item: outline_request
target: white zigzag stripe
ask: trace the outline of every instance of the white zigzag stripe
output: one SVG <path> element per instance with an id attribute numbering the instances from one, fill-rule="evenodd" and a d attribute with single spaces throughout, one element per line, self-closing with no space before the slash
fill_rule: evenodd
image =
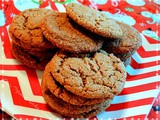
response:
<path id="1" fill-rule="evenodd" d="M 42 96 L 39 96 L 33 95 L 32 88 L 31 90 L 30 84 L 28 80 L 26 72 L 21 70 L 22 71 L 10 71 L 5 70 L 2 74 L 8 76 L 13 76 L 11 77 L 16 76 L 20 85 L 21 90 L 22 92 L 22 97 L 23 96 L 25 100 L 33 101 L 34 99 L 34 102 L 45 103 L 45 102 Z M 17 94 L 20 94 L 21 94 L 21 93 L 18 92 L 20 91 L 17 91 Z M 14 85 L 15 89 L 17 89 L 16 86 L 15 87 Z M 1 70 L 0 73 L 2 72 Z"/>
<path id="2" fill-rule="evenodd" d="M 34 116 L 35 114 L 37 117 L 41 117 L 51 119 L 56 119 L 60 118 L 54 114 L 50 113 L 52 112 L 48 112 L 41 110 L 40 111 L 36 105 L 35 107 L 36 109 L 29 108 L 25 107 L 19 106 L 14 105 L 13 102 L 11 95 L 10 89 L 8 83 L 4 81 L 0 81 L 0 83 L 4 85 L 4 87 L 2 87 L 6 90 L 1 90 L 2 93 L 3 91 L 3 96 L 1 98 L 2 106 L 4 110 L 12 116 L 14 115 L 12 114 L 22 114 Z M 127 117 L 134 115 L 139 115 L 144 113 L 145 114 L 150 111 L 151 105 L 146 105 L 144 106 L 136 107 L 122 110 L 112 111 L 103 112 L 100 114 L 98 116 L 99 120 L 101 118 L 106 118 L 107 115 L 107 118 L 115 118 L 115 114 L 116 114 L 116 118 Z M 142 92 L 138 94 L 138 93 L 131 95 L 130 94 L 127 98 L 127 95 L 123 96 L 119 96 L 115 97 L 113 101 L 112 100 L 112 104 L 117 103 L 121 103 L 123 101 L 129 101 L 136 100 L 138 99 L 134 96 L 138 96 L 141 95 L 141 99 L 143 95 L 144 97 L 145 98 L 150 97 L 154 97 L 158 94 L 158 90 L 149 90 L 151 91 L 146 91 L 142 93 Z M 134 110 L 138 111 L 137 110 L 141 111 L 140 110 L 144 112 L 134 112 L 136 111 Z M 123 114 L 121 113 L 125 113 L 125 115 Z M 127 114 L 126 112 L 127 110 Z"/>
<path id="3" fill-rule="evenodd" d="M 18 65 L 22 63 L 20 63 L 14 59 L 7 59 L 5 56 L 4 49 L 3 49 L 1 37 L 0 38 L 0 49 L 1 47 L 0 52 L 2 60 L 1 58 L 0 63 L 0 64 L 7 65 Z"/>
<path id="4" fill-rule="evenodd" d="M 142 45 L 146 52 L 147 51 L 151 51 L 160 50 L 160 44 L 150 44 L 144 36 L 145 35 L 141 34 L 142 40 Z"/>
<path id="5" fill-rule="evenodd" d="M 138 63 L 144 63 L 156 61 L 160 60 L 160 56 L 156 55 L 158 56 L 144 58 L 141 57 L 138 52 L 135 52 L 132 56 L 133 59 Z"/>
<path id="6" fill-rule="evenodd" d="M 101 113 L 97 116 L 98 120 L 101 120 L 103 117 L 103 120 L 114 119 L 116 119 L 128 117 L 139 115 L 145 114 L 149 113 L 150 108 L 151 110 L 152 105 L 146 105 L 137 107 L 131 108 L 129 108 L 121 110 L 113 111 L 106 111 L 108 112 L 105 111 Z"/>
<path id="7" fill-rule="evenodd" d="M 134 93 L 127 95 L 121 95 L 115 96 L 112 102 L 112 104 L 116 104 L 126 102 L 137 100 L 148 98 L 155 97 L 158 95 L 159 91 L 158 89 L 153 89 L 155 90 L 151 90 L 135 93 Z"/>
<path id="8" fill-rule="evenodd" d="M 133 75 L 138 75 L 150 72 L 157 71 L 160 69 L 160 65 L 150 67 L 138 69 L 131 68 L 133 67 L 129 65 L 126 67 L 126 72 L 127 70 L 128 74 Z"/>
<path id="9" fill-rule="evenodd" d="M 34 109 L 25 107 L 19 106 L 14 105 L 13 102 L 10 89 L 9 84 L 6 82 L 1 83 L 3 81 L 0 81 L 1 85 L 2 84 L 4 85 L 4 89 L 6 89 L 1 92 L 3 92 L 3 96 L 1 98 L 2 106 L 4 110 L 5 111 L 13 117 L 14 117 L 14 114 L 18 114 L 27 115 L 34 116 L 36 115 L 38 117 L 51 119 L 58 120 L 62 119 L 59 117 L 61 116 L 56 116 L 56 114 L 52 114 L 51 112 L 40 110 L 38 108 Z"/>
<path id="10" fill-rule="evenodd" d="M 160 81 L 159 77 L 160 78 L 157 74 L 157 76 L 154 76 L 140 79 L 132 81 L 126 81 L 125 86 L 125 88 L 130 87 L 139 86 L 140 85 L 147 84 Z M 142 81 L 143 81 L 143 82 L 142 83 Z"/>
<path id="11" fill-rule="evenodd" d="M 3 44 L 1 36 L 0 39 L 0 48 L 3 48 L 1 49 L 0 50 L 0 52 L 2 57 L 2 61 L 0 61 L 0 64 L 6 65 L 10 64 L 11 65 L 16 65 L 21 64 L 21 63 L 13 59 L 7 59 L 5 54 L 4 51 L 4 47 L 2 46 Z M 8 32 L 9 26 L 6 27 L 6 28 Z M 11 40 L 10 37 L 9 35 L 9 40 Z M 5 33 L 8 34 L 8 33 L 9 32 Z"/>

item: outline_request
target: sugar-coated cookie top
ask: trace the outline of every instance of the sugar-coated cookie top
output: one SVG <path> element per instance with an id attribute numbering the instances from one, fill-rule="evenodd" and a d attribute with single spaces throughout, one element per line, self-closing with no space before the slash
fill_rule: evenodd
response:
<path id="1" fill-rule="evenodd" d="M 91 99 L 79 96 L 75 94 L 70 92 L 67 90 L 61 85 L 56 80 L 51 73 L 50 68 L 50 64 L 48 63 L 45 69 L 43 76 L 43 82 L 44 80 L 48 88 L 52 93 L 53 94 L 57 97 L 62 99 L 62 100 L 74 105 L 82 106 L 83 105 L 91 105 L 96 104 L 102 102 L 108 101 L 112 99 L 110 98 L 103 98 L 105 99 L 99 98 Z"/>
<path id="2" fill-rule="evenodd" d="M 61 52 L 55 55 L 52 59 L 50 63 L 51 65 L 51 72 L 55 79 L 61 83 L 64 87 L 64 88 L 73 93 L 87 98 L 101 98 L 112 97 L 120 93 L 124 86 L 124 85 L 126 78 L 126 73 L 124 65 L 120 60 L 112 54 L 102 53 L 102 52 L 94 54 L 94 56 L 81 58 L 75 57 L 70 57 L 66 54 Z"/>
<path id="3" fill-rule="evenodd" d="M 110 18 L 108 18 L 103 14 L 97 10 L 96 10 L 92 8 L 81 4 L 75 3 L 71 3 L 66 6 L 66 11 L 69 16 L 70 17 L 77 23 L 87 29 L 93 32 L 108 38 L 112 38 L 114 39 L 121 38 L 123 33 L 122 32 L 121 28 L 119 26 L 115 21 Z"/>
<path id="4" fill-rule="evenodd" d="M 95 34 L 94 34 L 87 30 L 83 28 L 77 24 L 73 21 L 72 22 L 66 13 L 62 13 L 58 12 L 49 15 L 46 17 L 45 22 L 42 28 L 43 32 L 46 37 L 50 41 L 54 44 L 59 48 L 65 51 L 77 53 L 81 53 L 92 52 L 99 50 L 102 46 L 103 42 L 103 38 Z"/>
<path id="5" fill-rule="evenodd" d="M 54 11 L 52 10 L 40 8 L 35 8 L 33 9 L 29 9 L 22 11 L 19 15 L 15 16 L 9 28 L 9 31 L 14 34 L 15 37 L 21 41 L 27 44 L 28 45 L 32 46 L 48 48 L 52 48 L 54 46 L 44 38 L 41 28 L 40 28 L 43 21 L 44 16 Z"/>

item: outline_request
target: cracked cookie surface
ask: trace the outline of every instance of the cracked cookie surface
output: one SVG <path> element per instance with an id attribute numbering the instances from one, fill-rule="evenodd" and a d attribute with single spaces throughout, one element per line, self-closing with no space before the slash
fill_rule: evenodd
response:
<path id="1" fill-rule="evenodd" d="M 59 48 L 65 51 L 71 52 L 74 53 L 82 53 L 93 52 L 99 50 L 102 46 L 104 38 L 93 33 L 83 28 L 77 24 L 68 17 L 66 13 L 53 13 L 47 16 L 46 17 L 45 21 L 42 27 L 43 33 L 48 40 L 54 44 Z"/>
<path id="2" fill-rule="evenodd" d="M 43 22 L 43 20 L 44 16 L 55 11 L 47 9 L 39 8 L 35 8 L 33 9 L 28 9 L 20 13 L 19 15 L 15 16 L 9 28 L 9 32 L 13 33 L 16 38 L 17 38 L 21 41 L 29 46 L 40 47 L 45 49 L 46 48 L 52 48 L 55 46 L 50 43 L 50 42 L 46 40 L 43 34 L 41 29 L 41 25 Z"/>
<path id="3" fill-rule="evenodd" d="M 51 72 L 54 77 L 60 84 L 64 86 L 64 88 L 73 93 L 83 97 L 90 98 L 107 98 L 105 97 L 113 98 L 113 96 L 119 94 L 123 88 L 126 78 L 126 73 L 124 65 L 120 60 L 112 54 L 108 54 L 104 52 L 95 53 L 93 56 L 89 57 L 80 58 L 76 57 L 71 57 L 67 54 L 63 52 L 58 52 L 52 59 L 50 63 L 51 68 Z"/>
<path id="4" fill-rule="evenodd" d="M 43 76 L 43 80 L 46 84 L 48 88 L 52 93 L 53 94 L 57 97 L 62 99 L 62 100 L 74 105 L 82 106 L 83 105 L 89 105 L 98 103 L 108 101 L 112 99 L 107 98 L 101 99 L 103 98 L 91 99 L 82 97 L 72 93 L 68 91 L 61 85 L 60 84 L 58 81 L 56 81 L 50 72 L 50 66 L 49 62 L 46 66 Z"/>
<path id="5" fill-rule="evenodd" d="M 69 16 L 70 17 L 77 23 L 87 29 L 95 33 L 108 38 L 112 38 L 114 39 L 121 38 L 123 34 L 121 29 L 117 23 L 113 20 L 109 18 L 108 18 L 100 12 L 99 11 L 84 5 L 75 3 L 71 3 L 66 6 L 66 11 Z"/>

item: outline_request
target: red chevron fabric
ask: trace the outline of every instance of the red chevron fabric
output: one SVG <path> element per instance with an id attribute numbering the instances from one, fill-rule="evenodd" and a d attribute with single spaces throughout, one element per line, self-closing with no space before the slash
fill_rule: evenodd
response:
<path id="1" fill-rule="evenodd" d="M 56 119 L 61 118 L 60 116 L 50 110 L 46 104 L 42 96 L 41 91 L 41 87 L 40 85 L 43 71 L 38 71 L 32 70 L 24 66 L 16 60 L 14 58 L 11 52 L 10 38 L 8 32 L 8 28 L 14 16 L 18 14 L 22 11 L 29 8 L 47 8 L 65 12 L 65 5 L 71 2 L 79 2 L 85 5 L 87 5 L 101 11 L 112 18 L 126 23 L 132 26 L 138 30 L 141 34 L 142 40 L 143 40 L 142 45 L 132 57 L 130 65 L 126 67 L 127 73 L 127 81 L 123 90 L 118 96 L 116 96 L 112 102 L 110 107 L 103 112 L 89 120 L 96 120 L 117 119 L 142 119 L 146 119 L 158 94 L 160 86 L 160 26 L 160 0 L 155 0 L 151 1 L 147 0 L 136 1 L 130 0 L 44 0 L 46 1 L 38 0 L 23 0 L 15 1 L 7 0 L 5 1 L 0 1 L 0 57 L 1 55 L 0 62 L 0 106 L 2 110 L 3 110 L 14 118 L 21 119 L 19 118 L 26 119 L 24 118 L 33 119 L 33 118 L 40 119 Z M 159 113 L 154 114 L 157 119 Z M 154 109 L 158 111 L 159 105 Z"/>

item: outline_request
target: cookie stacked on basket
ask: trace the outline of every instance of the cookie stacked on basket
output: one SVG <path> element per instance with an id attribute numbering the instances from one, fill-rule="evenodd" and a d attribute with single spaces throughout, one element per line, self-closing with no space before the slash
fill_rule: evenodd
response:
<path id="1" fill-rule="evenodd" d="M 47 10 L 42 8 L 25 10 L 19 15 L 14 18 L 9 30 L 12 41 L 12 51 L 14 56 L 25 65 L 31 68 L 39 69 L 43 69 L 45 68 L 42 80 L 42 94 L 47 104 L 56 111 L 62 115 L 69 117 L 79 118 L 92 117 L 96 115 L 107 108 L 116 94 L 117 96 L 122 90 L 125 84 L 126 76 L 125 66 L 129 64 L 131 55 L 138 49 L 141 44 L 141 38 L 137 30 L 126 24 L 114 20 L 105 16 L 105 15 L 98 11 L 83 5 L 74 3 L 71 3 L 66 6 L 66 13 L 63 13 L 51 10 Z"/>

